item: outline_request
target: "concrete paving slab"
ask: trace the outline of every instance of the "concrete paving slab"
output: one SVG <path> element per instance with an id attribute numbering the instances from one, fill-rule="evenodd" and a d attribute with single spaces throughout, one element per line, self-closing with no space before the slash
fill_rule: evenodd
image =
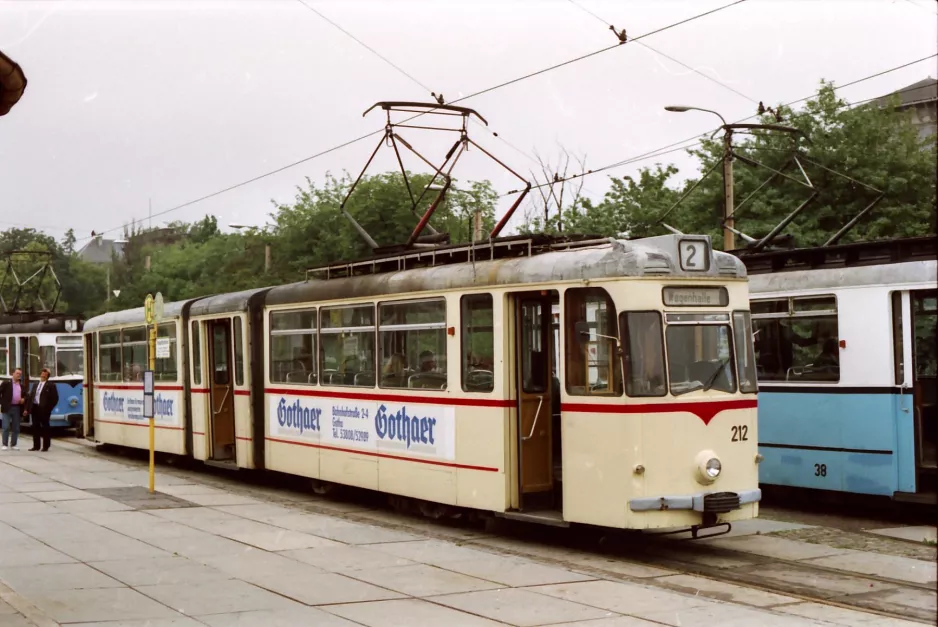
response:
<path id="1" fill-rule="evenodd" d="M 880 529 L 872 529 L 867 531 L 876 534 L 906 540 L 924 543 L 934 544 L 938 539 L 938 529 L 934 526 L 925 525 L 923 526 L 914 526 Z"/>
<path id="2" fill-rule="evenodd" d="M 712 602 L 700 597 L 687 595 L 634 583 L 606 581 L 593 581 L 577 583 L 532 587 L 526 589 L 538 594 L 590 606 L 617 613 L 644 618 L 649 614 L 667 608 L 682 612 L 706 605 Z"/>
<path id="3" fill-rule="evenodd" d="M 801 594 L 828 599 L 844 595 L 859 594 L 897 588 L 894 584 L 883 583 L 839 573 L 829 573 L 812 568 L 802 567 L 796 564 L 766 564 L 740 571 L 752 578 L 753 582 L 773 589 L 780 584 L 785 584 L 785 588 L 794 594 Z"/>
<path id="4" fill-rule="evenodd" d="M 516 557 L 492 555 L 491 556 L 457 561 L 448 561 L 440 567 L 447 570 L 490 581 L 510 587 L 522 587 L 592 580 L 594 577 Z"/>
<path id="5" fill-rule="evenodd" d="M 844 554 L 808 560 L 806 562 L 840 570 L 877 576 L 890 579 L 934 586 L 938 579 L 938 564 L 915 559 L 898 556 L 856 551 L 845 551 Z"/>
<path id="6" fill-rule="evenodd" d="M 241 556 L 226 555 L 202 559 L 203 563 L 243 580 L 309 605 L 319 605 L 361 602 L 402 598 L 402 594 L 334 573 L 325 573 L 316 567 L 291 560 L 281 556 L 252 549 Z"/>
<path id="7" fill-rule="evenodd" d="M 37 502 L 27 503 L 12 503 L 4 504 L 0 509 L 0 521 L 5 522 L 11 522 L 23 518 L 30 518 L 42 515 L 59 513 L 59 511 L 47 503 Z"/>
<path id="8" fill-rule="evenodd" d="M 99 499 L 81 500 L 73 500 L 61 501 L 50 503 L 53 507 L 60 511 L 70 513 L 85 513 L 104 512 L 125 511 L 133 509 L 132 507 L 106 498 L 97 498 Z"/>
<path id="9" fill-rule="evenodd" d="M 281 552 L 280 555 L 308 564 L 318 567 L 324 571 L 342 573 L 358 570 L 411 565 L 416 563 L 410 560 L 383 552 L 372 550 L 366 547 L 344 545 L 335 547 L 308 549 Z"/>
<path id="10" fill-rule="evenodd" d="M 123 587 L 124 584 L 84 564 L 78 563 L 64 563 L 0 568 L 0 579 L 20 594 L 26 594 L 30 592 L 50 590 L 68 590 Z"/>
<path id="11" fill-rule="evenodd" d="M 193 583 L 215 580 L 231 579 L 229 575 L 218 570 L 207 566 L 197 561 L 182 557 L 174 556 L 146 559 L 106 561 L 102 562 L 91 562 L 90 566 L 131 587 L 151 585 L 171 585 Z"/>
<path id="12" fill-rule="evenodd" d="M 660 608 L 658 611 L 645 613 L 643 617 L 649 620 L 677 627 L 736 627 L 803 627 L 814 625 L 821 627 L 822 623 L 798 617 L 715 602 L 709 602 L 705 605 L 686 610 Z"/>
<path id="13" fill-rule="evenodd" d="M 325 606 L 324 610 L 349 619 L 367 627 L 406 627 L 425 626 L 468 627 L 496 627 L 504 624 L 417 599 L 408 599 L 346 605 Z"/>
<path id="14" fill-rule="evenodd" d="M 632 578 L 654 578 L 677 574 L 677 571 L 665 569 L 629 561 L 616 557 L 610 557 L 588 553 L 577 552 L 560 556 L 554 556 L 556 559 L 560 557 L 573 568 L 596 569 Z"/>
<path id="15" fill-rule="evenodd" d="M 414 565 L 357 570 L 347 573 L 349 577 L 414 597 L 424 597 L 492 589 L 503 587 L 499 584 L 424 564 L 414 564 Z"/>
<path id="16" fill-rule="evenodd" d="M 224 493 L 220 494 L 189 494 L 178 497 L 191 502 L 203 506 L 235 505 L 254 504 L 258 504 L 262 502 L 258 500 L 250 497 L 231 493 Z"/>
<path id="17" fill-rule="evenodd" d="M 168 520 L 181 523 L 196 528 L 213 528 L 219 521 L 230 521 L 235 522 L 242 519 L 230 514 L 208 507 L 192 507 L 188 508 L 155 509 L 147 511 L 149 514 Z"/>
<path id="18" fill-rule="evenodd" d="M 355 623 L 317 608 L 305 607 L 294 610 L 267 610 L 222 614 L 216 614 L 198 617 L 200 622 L 211 627 L 345 627 L 358 627 L 360 623 Z"/>
<path id="19" fill-rule="evenodd" d="M 95 534 L 95 538 L 84 542 L 68 538 L 48 538 L 44 541 L 50 546 L 71 556 L 80 561 L 87 562 L 147 558 L 167 556 L 165 551 L 145 543 L 108 530 L 103 530 Z"/>
<path id="20" fill-rule="evenodd" d="M 268 503 L 263 503 L 259 504 L 226 506 L 217 506 L 213 508 L 220 511 L 248 519 L 271 524 L 274 518 L 297 515 L 296 510 L 279 505 Z"/>
<path id="21" fill-rule="evenodd" d="M 885 617 L 880 615 L 862 612 L 830 605 L 809 602 L 777 607 L 775 611 L 792 614 L 807 618 L 825 621 L 829 623 L 851 627 L 921 627 L 921 623 Z"/>
<path id="22" fill-rule="evenodd" d="M 53 478 L 73 488 L 85 490 L 86 489 L 103 489 L 127 487 L 127 484 L 107 477 L 95 475 L 91 473 L 72 473 L 65 475 L 55 475 Z"/>
<path id="23" fill-rule="evenodd" d="M 348 544 L 365 545 L 413 541 L 422 539 L 415 535 L 379 527 L 342 520 L 319 514 L 292 514 L 287 516 L 273 518 L 264 522 L 280 527 L 302 532 Z"/>
<path id="24" fill-rule="evenodd" d="M 19 613 L 14 608 L 4 601 L 0 600 L 0 615 L 4 616 Z"/>
<path id="25" fill-rule="evenodd" d="M 120 471 L 100 473 L 101 475 L 125 484 L 140 486 L 149 486 L 149 472 L 146 470 L 122 470 Z M 193 483 L 192 480 L 173 476 L 168 474 L 157 471 L 155 479 L 155 489 L 161 492 L 164 486 Z"/>
<path id="26" fill-rule="evenodd" d="M 256 549 L 226 538 L 220 537 L 194 529 L 179 526 L 173 528 L 173 535 L 149 538 L 147 542 L 167 552 L 194 559 L 212 556 L 235 555 Z"/>
<path id="27" fill-rule="evenodd" d="M 44 591 L 24 596 L 42 612 L 60 623 L 73 623 L 178 618 L 178 613 L 138 592 L 128 588 L 103 588 L 105 589 Z"/>
<path id="28" fill-rule="evenodd" d="M 864 595 L 855 595 L 850 597 L 851 603 L 864 607 L 912 616 L 913 610 L 919 610 L 916 614 L 930 618 L 934 618 L 938 609 L 938 600 L 934 590 L 925 590 L 917 588 L 903 588 L 871 593 Z"/>
<path id="29" fill-rule="evenodd" d="M 433 597 L 429 599 L 435 603 L 520 627 L 531 627 L 562 622 L 572 622 L 611 617 L 616 613 L 533 592 L 528 589 L 503 589 Z"/>
<path id="30" fill-rule="evenodd" d="M 168 509 L 194 506 L 190 503 L 180 498 L 164 493 L 158 489 L 151 493 L 148 488 L 140 486 L 126 486 L 122 487 L 115 487 L 91 489 L 85 491 L 129 505 L 135 509 L 146 510 Z"/>
<path id="31" fill-rule="evenodd" d="M 554 624 L 549 627 L 660 627 L 661 623 L 647 621 L 642 619 L 626 616 L 619 616 L 610 618 L 586 621 L 582 621 Z"/>
<path id="32" fill-rule="evenodd" d="M 189 484 L 167 485 L 161 487 L 160 491 L 167 494 L 179 497 L 186 495 L 201 494 L 227 494 L 226 491 L 211 486 L 198 483 L 187 483 Z"/>
<path id="33" fill-rule="evenodd" d="M 788 603 L 797 603 L 798 599 L 760 590 L 691 575 L 675 575 L 657 579 L 656 583 L 664 584 L 671 588 L 683 593 L 698 595 L 718 600 L 761 607 L 768 607 Z"/>
<path id="34" fill-rule="evenodd" d="M 30 493 L 37 501 L 47 502 L 54 501 L 65 501 L 87 499 L 94 499 L 101 498 L 94 494 L 73 488 L 66 488 L 68 489 L 57 491 L 53 491 Z"/>
<path id="35" fill-rule="evenodd" d="M 48 564 L 73 563 L 76 559 L 36 541 L 25 542 L 19 540 L 16 544 L 4 545 L 0 553 L 0 567 L 33 566 Z"/>
<path id="36" fill-rule="evenodd" d="M 18 613 L 14 614 L 2 616 L 2 623 L 3 627 L 35 627 L 35 624 L 24 616 Z"/>
<path id="37" fill-rule="evenodd" d="M 79 627 L 203 627 L 205 624 L 194 619 L 179 615 L 179 618 L 151 620 L 153 619 L 114 622 L 113 621 L 86 623 L 81 623 Z"/>
<path id="38" fill-rule="evenodd" d="M 228 521 L 219 522 L 212 531 L 219 535 L 269 551 L 276 551 L 302 549 L 318 547 L 323 548 L 344 546 L 339 542 L 300 532 L 281 528 L 254 521 L 242 519 L 235 524 Z"/>
<path id="39" fill-rule="evenodd" d="M 731 556 L 709 553 L 666 548 L 662 548 L 655 551 L 657 557 L 699 564 L 705 566 L 721 569 L 734 569 L 750 566 L 768 561 L 764 557 L 753 554 L 749 555 L 742 553 Z M 750 538 L 746 537 L 739 540 Z"/>
<path id="40" fill-rule="evenodd" d="M 70 487 L 60 482 L 49 481 L 43 477 L 44 481 L 33 482 L 18 484 L 14 484 L 10 486 L 13 491 L 21 493 L 31 494 L 41 492 L 51 492 L 67 490 Z"/>
<path id="41" fill-rule="evenodd" d="M 184 615 L 193 616 L 207 614 L 228 613 L 255 610 L 286 609 L 294 609 L 302 606 L 281 596 L 239 580 L 216 580 L 196 583 L 168 585 L 139 586 L 137 590 Z"/>
<path id="42" fill-rule="evenodd" d="M 0 493 L 0 505 L 3 505 L 11 503 L 34 503 L 39 502 L 29 494 L 16 492 L 8 492 L 6 493 Z"/>
<path id="43" fill-rule="evenodd" d="M 450 562 L 489 557 L 493 554 L 476 549 L 463 547 L 444 541 L 430 539 L 405 542 L 382 543 L 368 546 L 372 550 L 384 552 L 420 563 L 440 566 Z"/>
<path id="44" fill-rule="evenodd" d="M 775 536 L 747 536 L 735 538 L 723 538 L 701 541 L 710 546 L 768 557 L 776 559 L 801 560 L 845 554 L 846 550 L 823 545 L 797 541 Z"/>

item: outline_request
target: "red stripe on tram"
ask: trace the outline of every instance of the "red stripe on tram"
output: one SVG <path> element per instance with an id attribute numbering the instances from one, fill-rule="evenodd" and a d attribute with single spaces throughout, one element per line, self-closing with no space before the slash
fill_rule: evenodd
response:
<path id="1" fill-rule="evenodd" d="M 757 408 L 757 399 L 735 399 L 734 400 L 670 403 L 619 404 L 599 403 L 595 404 L 579 403 L 565 403 L 561 404 L 561 410 L 578 413 L 612 413 L 619 414 L 688 412 L 694 414 L 702 420 L 706 426 L 719 413 L 726 410 L 747 409 Z"/>
<path id="2" fill-rule="evenodd" d="M 143 384 L 126 384 L 122 385 L 118 384 L 98 384 L 94 386 L 99 389 L 110 390 L 143 390 Z M 183 391 L 183 386 L 179 385 L 155 385 L 153 389 L 164 391 Z"/>

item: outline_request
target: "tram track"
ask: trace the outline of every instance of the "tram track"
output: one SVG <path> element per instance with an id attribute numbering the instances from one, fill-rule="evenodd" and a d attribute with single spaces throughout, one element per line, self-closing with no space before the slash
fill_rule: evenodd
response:
<path id="1" fill-rule="evenodd" d="M 727 594 L 693 589 L 667 581 L 672 575 L 688 575 L 790 598 L 789 602 L 780 601 L 778 606 L 807 602 L 933 625 L 935 608 L 893 603 L 892 598 L 920 599 L 935 594 L 935 586 L 859 573 L 796 560 L 765 556 L 713 546 L 701 541 L 656 538 L 637 532 L 582 527 L 558 528 L 497 518 L 487 525 L 414 516 L 398 512 L 387 503 L 386 495 L 352 488 L 342 490 L 342 496 L 315 497 L 304 488 L 302 478 L 271 473 L 238 472 L 236 481 L 230 472 L 187 462 L 170 466 L 197 471 L 205 485 L 238 492 L 265 501 L 312 513 L 407 533 L 498 554 L 519 557 L 597 577 L 693 594 L 725 601 Z M 78 446 L 88 454 L 96 454 L 93 448 Z M 284 494 L 271 495 L 271 486 Z M 295 499 L 297 493 L 303 494 L 304 500 Z M 789 572 L 795 581 L 783 578 Z"/>

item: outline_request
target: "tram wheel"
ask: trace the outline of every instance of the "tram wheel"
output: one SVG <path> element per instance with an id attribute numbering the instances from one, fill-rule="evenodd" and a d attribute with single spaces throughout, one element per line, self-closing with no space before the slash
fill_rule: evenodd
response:
<path id="1" fill-rule="evenodd" d="M 311 480 L 312 491 L 316 494 L 322 496 L 326 496 L 335 492 L 337 488 L 336 484 L 315 479 Z"/>

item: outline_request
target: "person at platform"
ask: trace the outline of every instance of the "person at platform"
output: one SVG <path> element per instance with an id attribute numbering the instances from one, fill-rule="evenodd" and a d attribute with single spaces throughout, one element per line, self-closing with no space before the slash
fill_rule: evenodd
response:
<path id="1" fill-rule="evenodd" d="M 48 451 L 51 442 L 50 431 L 50 422 L 51 414 L 59 400 L 56 384 L 48 382 L 50 371 L 44 367 L 40 372 L 40 381 L 33 388 L 26 406 L 26 413 L 32 418 L 33 432 L 33 446 L 30 451 L 39 451 L 41 442 L 41 451 Z"/>
<path id="2" fill-rule="evenodd" d="M 14 449 L 19 450 L 17 445 L 21 418 L 28 396 L 28 391 L 22 379 L 22 372 L 21 368 L 15 368 L 12 374 L 12 380 L 5 380 L 0 383 L 0 413 L 2 413 L 2 450 Z"/>

